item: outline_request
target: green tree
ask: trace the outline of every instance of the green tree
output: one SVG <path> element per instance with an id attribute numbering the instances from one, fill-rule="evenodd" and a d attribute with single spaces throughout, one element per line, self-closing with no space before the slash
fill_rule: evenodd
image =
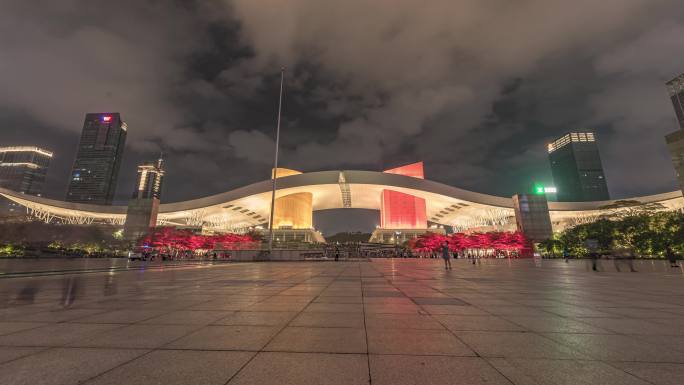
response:
<path id="1" fill-rule="evenodd" d="M 603 218 L 591 223 L 583 224 L 567 229 L 560 234 L 559 238 L 572 254 L 583 256 L 587 253 L 584 243 L 588 238 L 597 240 L 602 251 L 610 252 L 616 249 L 631 249 L 639 256 L 664 256 L 666 248 L 670 246 L 680 253 L 684 251 L 684 211 L 664 211 L 647 207 L 642 210 L 633 210 L 625 215 L 615 216 L 611 218 Z"/>

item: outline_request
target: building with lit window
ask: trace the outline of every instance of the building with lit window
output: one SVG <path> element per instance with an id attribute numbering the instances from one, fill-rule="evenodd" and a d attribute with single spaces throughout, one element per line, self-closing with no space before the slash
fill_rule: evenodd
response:
<path id="1" fill-rule="evenodd" d="M 155 162 L 146 162 L 138 166 L 136 188 L 128 205 L 124 227 L 124 233 L 127 238 L 132 239 L 136 239 L 145 235 L 148 231 L 156 226 L 160 202 L 162 184 L 165 172 L 163 168 L 163 160 L 161 157 Z"/>
<path id="2" fill-rule="evenodd" d="M 684 193 L 684 130 L 678 130 L 669 134 L 665 137 L 668 150 L 670 154 L 680 188 L 681 188 Z"/>
<path id="3" fill-rule="evenodd" d="M 679 125 L 680 129 L 674 132 L 669 134 L 665 137 L 668 150 L 670 154 L 680 187 L 684 192 L 684 74 L 666 83 L 669 95 L 671 99 Z"/>
<path id="4" fill-rule="evenodd" d="M 0 147 L 0 186 L 23 194 L 41 196 L 47 172 L 53 153 L 49 151 L 36 147 L 28 146 L 17 146 L 13 147 Z"/>
<path id="5" fill-rule="evenodd" d="M 112 203 L 114 196 L 126 139 L 127 127 L 126 123 L 122 121 L 119 113 L 88 113 L 86 115 L 78 149 L 70 177 L 66 199 L 69 202 L 108 205 Z"/>
<path id="6" fill-rule="evenodd" d="M 162 183 L 164 177 L 163 160 L 161 157 L 155 162 L 146 162 L 138 166 L 137 173 L 137 180 L 136 189 L 133 194 L 132 198 L 142 199 L 155 198 L 160 199 Z"/>
<path id="7" fill-rule="evenodd" d="M 666 83 L 667 89 L 677 117 L 680 129 L 684 130 L 684 74 L 682 74 L 677 77 Z"/>
<path id="8" fill-rule="evenodd" d="M 548 154 L 554 183 L 557 190 L 557 200 L 564 202 L 602 201 L 610 199 L 606 180 L 594 132 L 570 132 L 548 144 Z"/>

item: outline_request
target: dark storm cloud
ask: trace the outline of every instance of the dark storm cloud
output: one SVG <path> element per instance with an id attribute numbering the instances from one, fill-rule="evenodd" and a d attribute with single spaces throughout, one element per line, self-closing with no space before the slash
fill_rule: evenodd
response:
<path id="1" fill-rule="evenodd" d="M 429 2 L 390 0 L 328 2 L 319 0 L 145 1 L 67 1 L 36 3 L 15 0 L 0 4 L 0 141 L 34 142 L 31 137 L 7 133 L 15 127 L 31 125 L 31 132 L 46 131 L 46 137 L 64 136 L 76 141 L 85 111 L 120 111 L 131 127 L 119 195 L 128 196 L 136 162 L 164 150 L 170 163 L 165 197 L 170 200 L 195 198 L 266 178 L 271 164 L 279 66 L 288 66 L 281 165 L 307 171 L 337 168 L 379 169 L 417 160 L 425 160 L 428 177 L 465 188 L 508 196 L 535 180 L 550 182 L 544 144 L 563 131 L 586 127 L 598 131 L 607 175 L 614 195 L 654 193 L 674 188 L 674 175 L 664 148 L 663 135 L 677 128 L 663 82 L 684 70 L 684 12 L 678 0 L 528 0 L 524 1 L 434 0 Z M 73 151 L 74 145 L 60 145 L 55 151 Z"/>
<path id="2" fill-rule="evenodd" d="M 266 66 L 283 62 L 295 66 L 302 62 L 315 62 L 335 83 L 336 92 L 329 96 L 336 107 L 329 112 L 343 114 L 348 107 L 356 112 L 338 127 L 336 141 L 321 143 L 314 140 L 295 146 L 289 157 L 302 164 L 313 158 L 327 167 L 340 163 L 373 164 L 407 147 L 401 144 L 408 139 L 413 143 L 412 153 L 428 161 L 428 169 L 437 172 L 433 177 L 453 183 L 464 182 L 470 187 L 487 186 L 489 191 L 512 193 L 511 189 L 488 183 L 512 168 L 526 168 L 541 176 L 527 175 L 526 179 L 548 178 L 542 144 L 564 130 L 586 127 L 599 130 L 614 194 L 651 192 L 674 187 L 664 148 L 662 135 L 675 127 L 662 81 L 684 70 L 684 57 L 673 54 L 682 51 L 682 13 L 677 1 L 624 0 L 604 1 L 521 1 L 433 1 L 428 5 L 412 1 L 351 1 L 331 3 L 305 0 L 290 2 L 252 2 L 247 0 L 233 2 L 244 27 L 244 35 L 257 52 L 253 62 Z M 527 89 L 514 100 L 503 94 L 505 85 L 515 78 L 523 78 Z M 515 104 L 509 111 L 492 111 L 502 99 Z M 248 143 L 257 141 L 259 133 L 252 131 L 240 136 Z M 647 161 L 637 163 L 634 153 L 647 153 Z"/>

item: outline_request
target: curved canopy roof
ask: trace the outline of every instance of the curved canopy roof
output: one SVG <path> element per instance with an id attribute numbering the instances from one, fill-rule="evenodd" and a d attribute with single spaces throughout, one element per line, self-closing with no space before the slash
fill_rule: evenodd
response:
<path id="1" fill-rule="evenodd" d="M 391 189 L 426 199 L 428 220 L 435 223 L 465 228 L 510 224 L 514 214 L 512 199 L 469 191 L 428 180 L 401 175 L 369 171 L 346 171 L 323 171 L 288 175 L 277 179 L 278 188 L 276 197 L 302 192 L 311 192 L 313 196 L 313 211 L 344 208 L 380 209 L 380 197 L 382 189 Z M 270 179 L 222 193 L 188 201 L 160 204 L 158 221 L 165 223 L 232 229 L 259 225 L 267 222 L 272 184 Z M 71 222 L 103 221 L 122 223 L 125 218 L 126 206 L 104 206 L 72 203 L 25 195 L 1 188 L 0 195 L 26 207 L 35 214 L 54 217 Z M 599 215 L 606 207 L 616 201 L 601 201 L 597 202 L 548 202 L 553 223 L 573 218 L 587 218 Z M 684 207 L 684 200 L 680 191 L 627 199 L 644 203 L 660 203 L 665 209 L 676 209 Z"/>

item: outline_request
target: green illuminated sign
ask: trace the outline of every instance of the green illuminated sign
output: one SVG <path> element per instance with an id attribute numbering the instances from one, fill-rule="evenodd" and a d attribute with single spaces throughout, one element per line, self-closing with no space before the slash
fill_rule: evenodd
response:
<path id="1" fill-rule="evenodd" d="M 538 195 L 551 194 L 557 193 L 557 188 L 552 186 L 548 187 L 546 187 L 543 185 L 539 184 L 535 184 L 534 187 L 534 194 Z"/>

